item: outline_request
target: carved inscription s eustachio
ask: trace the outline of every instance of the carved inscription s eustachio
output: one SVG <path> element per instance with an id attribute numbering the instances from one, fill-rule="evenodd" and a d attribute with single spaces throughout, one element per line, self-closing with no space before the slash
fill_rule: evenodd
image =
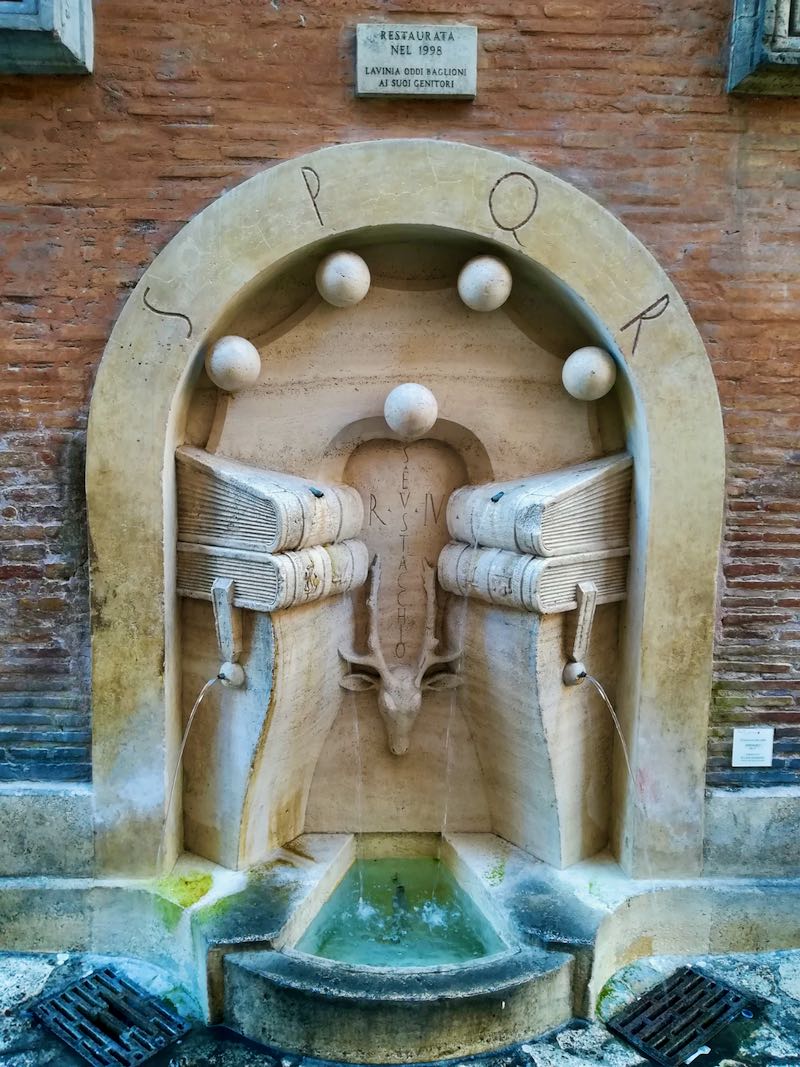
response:
<path id="1" fill-rule="evenodd" d="M 424 561 L 435 564 L 441 549 L 449 539 L 446 524 L 446 504 L 453 489 L 465 483 L 466 473 L 463 462 L 455 451 L 441 442 L 424 440 L 405 445 L 395 441 L 372 441 L 360 446 L 349 459 L 344 480 L 359 489 L 364 503 L 365 523 L 363 535 L 371 556 L 379 555 L 383 564 L 379 603 L 379 629 L 386 656 L 400 663 L 416 656 L 423 636 L 426 599 L 424 585 Z"/>

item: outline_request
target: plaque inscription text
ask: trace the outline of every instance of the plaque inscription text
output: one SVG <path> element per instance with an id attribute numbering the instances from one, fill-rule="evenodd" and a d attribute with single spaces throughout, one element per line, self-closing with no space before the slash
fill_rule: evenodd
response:
<path id="1" fill-rule="evenodd" d="M 430 24 L 368 23 L 357 25 L 356 74 L 356 92 L 358 96 L 393 96 L 471 99 L 476 94 L 477 60 L 477 28 L 469 25 Z"/>

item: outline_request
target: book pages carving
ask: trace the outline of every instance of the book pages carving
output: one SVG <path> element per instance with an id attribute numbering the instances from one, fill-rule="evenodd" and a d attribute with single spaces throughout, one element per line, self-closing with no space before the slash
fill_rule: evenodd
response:
<path id="1" fill-rule="evenodd" d="M 438 576 L 444 590 L 499 606 L 550 616 L 578 609 L 572 645 L 560 678 L 567 687 L 577 686 L 589 675 L 584 662 L 597 606 L 623 601 L 627 594 L 632 457 L 623 452 L 552 472 L 510 482 L 463 487 L 451 495 L 447 511 L 448 530 L 457 539 L 443 548 L 438 561 Z"/>
<path id="2" fill-rule="evenodd" d="M 367 548 L 362 541 L 348 540 L 340 543 L 275 554 L 260 553 L 220 548 L 213 546 L 178 543 L 178 591 L 180 595 L 210 600 L 213 582 L 221 577 L 234 580 L 233 606 L 256 611 L 271 612 L 341 594 L 361 585 L 366 581 L 368 566 Z"/>
<path id="3" fill-rule="evenodd" d="M 524 479 L 461 488 L 451 495 L 447 510 L 448 528 L 454 540 L 544 557 L 602 551 L 627 547 L 629 538 L 629 516 L 632 470 L 632 457 L 623 453 Z"/>
<path id="4" fill-rule="evenodd" d="M 451 542 L 441 552 L 438 568 L 439 580 L 445 590 L 463 596 L 474 597 L 493 604 L 542 614 L 561 613 L 577 608 L 577 585 L 590 580 L 597 587 L 597 603 L 604 604 L 623 600 L 625 596 L 628 559 L 628 550 L 624 549 L 547 558 L 523 554 L 501 549 L 474 548 L 461 542 Z"/>
<path id="5" fill-rule="evenodd" d="M 363 523 L 363 509 L 359 493 L 347 485 L 319 485 L 299 477 L 256 468 L 192 447 L 182 447 L 176 452 L 177 465 L 179 541 L 271 553 L 337 542 L 358 536 Z"/>
<path id="6" fill-rule="evenodd" d="M 363 509 L 359 492 L 346 485 L 317 484 L 296 476 L 256 468 L 191 447 L 177 449 L 178 517 L 178 593 L 183 596 L 211 600 L 214 580 L 231 579 L 235 583 L 231 602 L 235 607 L 270 612 L 344 593 L 363 584 L 368 572 L 367 546 L 355 539 L 363 523 Z"/>

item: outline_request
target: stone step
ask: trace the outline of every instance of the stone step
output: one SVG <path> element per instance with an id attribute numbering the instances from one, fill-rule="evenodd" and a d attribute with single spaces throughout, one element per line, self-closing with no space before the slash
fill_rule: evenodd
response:
<path id="1" fill-rule="evenodd" d="M 527 947 L 467 964 L 421 969 L 384 969 L 360 967 L 296 953 L 266 950 L 229 952 L 224 959 L 224 1022 L 251 1039 L 301 1055 L 360 1063 L 399 1063 L 420 1062 L 491 1051 L 536 1036 L 568 1021 L 572 1015 L 572 956 Z"/>

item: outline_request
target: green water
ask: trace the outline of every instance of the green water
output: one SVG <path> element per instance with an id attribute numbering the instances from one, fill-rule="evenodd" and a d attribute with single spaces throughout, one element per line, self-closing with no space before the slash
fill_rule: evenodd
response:
<path id="1" fill-rule="evenodd" d="M 421 967 L 461 963 L 500 952 L 506 947 L 487 920 L 439 860 L 430 858 L 357 860 L 296 945 L 300 952 L 349 963 L 380 967 Z"/>

